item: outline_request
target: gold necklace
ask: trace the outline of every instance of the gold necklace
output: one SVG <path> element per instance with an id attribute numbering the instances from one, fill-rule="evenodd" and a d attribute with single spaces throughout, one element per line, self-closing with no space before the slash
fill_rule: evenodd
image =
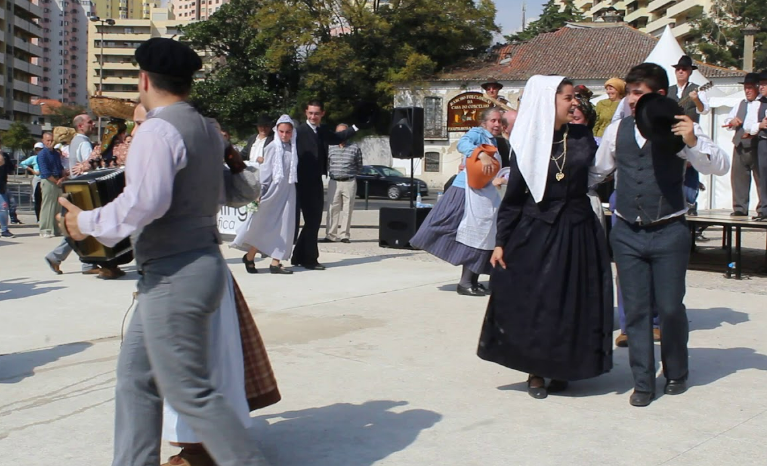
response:
<path id="1" fill-rule="evenodd" d="M 555 164 L 557 168 L 558 172 L 555 176 L 556 181 L 560 181 L 565 178 L 565 174 L 563 173 L 566 162 L 567 146 L 567 138 L 569 130 L 568 126 L 564 134 L 563 140 L 562 140 L 553 144 L 563 143 L 563 151 L 561 155 L 557 157 L 552 156 L 551 159 Z M 562 166 L 559 165 L 559 159 L 562 159 Z"/>

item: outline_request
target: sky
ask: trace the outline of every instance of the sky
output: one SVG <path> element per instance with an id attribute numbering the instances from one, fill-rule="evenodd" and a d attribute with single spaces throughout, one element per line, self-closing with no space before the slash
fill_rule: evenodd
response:
<path id="1" fill-rule="evenodd" d="M 497 12 L 496 17 L 496 23 L 501 27 L 503 36 L 515 32 L 521 29 L 522 19 L 522 8 L 523 0 L 494 0 L 496 5 Z M 526 20 L 527 24 L 536 19 L 541 13 L 545 0 L 526 0 Z"/>

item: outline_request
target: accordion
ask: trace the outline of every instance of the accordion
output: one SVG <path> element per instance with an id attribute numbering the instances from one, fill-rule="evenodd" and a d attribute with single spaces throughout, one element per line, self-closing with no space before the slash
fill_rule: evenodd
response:
<path id="1" fill-rule="evenodd" d="M 125 173 L 123 168 L 94 171 L 87 173 L 62 183 L 62 187 L 65 197 L 76 206 L 84 210 L 91 210 L 106 205 L 121 194 L 125 186 Z M 104 246 L 91 236 L 79 242 L 67 237 L 67 242 L 84 262 L 96 264 L 115 260 L 132 252 L 132 246 L 129 238 L 124 239 L 113 247 Z"/>

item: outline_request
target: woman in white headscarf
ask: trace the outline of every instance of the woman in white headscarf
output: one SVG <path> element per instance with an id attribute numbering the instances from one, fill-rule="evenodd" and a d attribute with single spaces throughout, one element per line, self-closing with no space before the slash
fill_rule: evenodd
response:
<path id="1" fill-rule="evenodd" d="M 258 209 L 239 229 L 232 246 L 249 251 L 242 258 L 249 273 L 257 273 L 254 261 L 256 255 L 259 251 L 271 258 L 270 274 L 293 274 L 292 270 L 284 269 L 280 261 L 289 259 L 296 226 L 295 222 L 297 167 L 298 161 L 296 143 L 296 134 L 293 121 L 288 115 L 281 115 L 274 128 L 275 139 L 264 148 L 263 156 L 264 160 L 260 165 L 261 197 Z"/>
<path id="2" fill-rule="evenodd" d="M 491 295 L 478 346 L 478 357 L 528 374 L 528 393 L 535 398 L 545 398 L 548 393 L 565 389 L 568 382 L 598 376 L 612 368 L 612 278 L 606 238 L 587 198 L 588 171 L 594 160 L 596 146 L 592 133 L 587 126 L 571 124 L 576 103 L 572 82 L 561 77 L 534 76 L 527 83 L 518 117 L 510 138 L 512 150 L 508 188 L 498 212 L 496 247 L 492 256 Z M 545 378 L 552 379 L 547 388 Z"/>

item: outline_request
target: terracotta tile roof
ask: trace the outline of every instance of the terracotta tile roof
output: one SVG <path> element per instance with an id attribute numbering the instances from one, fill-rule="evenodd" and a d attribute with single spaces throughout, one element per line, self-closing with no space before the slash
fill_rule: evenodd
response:
<path id="1" fill-rule="evenodd" d="M 32 99 L 30 103 L 33 105 L 37 105 L 41 106 L 41 111 L 43 115 L 50 115 L 54 113 L 52 109 L 60 107 L 63 105 L 60 101 L 53 99 L 49 99 L 40 98 L 36 99 Z"/>
<path id="2" fill-rule="evenodd" d="M 480 80 L 492 77 L 501 81 L 523 81 L 536 74 L 559 74 L 576 80 L 599 79 L 608 79 L 615 76 L 625 76 L 632 66 L 644 61 L 658 42 L 656 38 L 626 25 L 620 24 L 613 27 L 564 27 L 554 32 L 539 35 L 527 42 L 502 46 L 495 50 L 491 58 L 483 62 L 477 61 L 465 63 L 461 66 L 436 76 L 438 81 L 471 80 Z M 699 70 L 706 78 L 743 76 L 746 72 L 717 67 L 697 62 Z"/>

